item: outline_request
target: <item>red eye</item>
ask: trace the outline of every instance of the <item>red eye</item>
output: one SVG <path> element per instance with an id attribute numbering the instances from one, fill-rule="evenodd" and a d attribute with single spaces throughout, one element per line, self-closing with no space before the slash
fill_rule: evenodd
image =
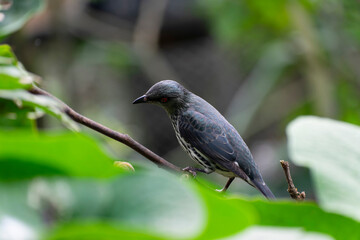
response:
<path id="1" fill-rule="evenodd" d="M 161 98 L 161 100 L 159 100 L 163 103 L 166 103 L 168 100 L 168 98 Z"/>

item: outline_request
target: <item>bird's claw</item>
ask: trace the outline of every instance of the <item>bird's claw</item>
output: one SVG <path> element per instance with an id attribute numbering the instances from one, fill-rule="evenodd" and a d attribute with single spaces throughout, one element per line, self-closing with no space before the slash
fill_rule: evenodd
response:
<path id="1" fill-rule="evenodd" d="M 196 170 L 194 168 L 190 167 L 186 167 L 181 170 L 188 173 L 189 173 L 195 178 L 197 174 Z"/>

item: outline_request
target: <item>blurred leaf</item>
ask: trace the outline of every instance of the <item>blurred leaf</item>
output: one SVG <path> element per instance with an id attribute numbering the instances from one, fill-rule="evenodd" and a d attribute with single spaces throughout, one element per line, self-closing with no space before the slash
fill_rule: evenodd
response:
<path id="1" fill-rule="evenodd" d="M 42 112 L 38 111 L 39 112 L 33 112 L 35 111 L 31 107 L 27 107 L 23 106 L 24 107 L 20 108 L 16 105 L 14 101 L 2 99 L 0 99 L 0 126 L 6 126 L 8 130 L 9 129 L 12 129 L 16 128 L 17 129 L 21 128 L 28 129 L 30 130 L 34 128 L 35 124 L 34 123 L 34 118 L 42 115 Z"/>
<path id="2" fill-rule="evenodd" d="M 15 180 L 28 179 L 37 176 L 59 175 L 66 176 L 101 177 L 107 177 L 115 175 L 122 170 L 113 166 L 113 159 L 104 154 L 95 141 L 83 135 L 70 133 L 62 134 L 41 134 L 35 135 L 28 132 L 8 132 L 4 131 L 0 133 L 0 180 Z"/>
<path id="3" fill-rule="evenodd" d="M 256 239 L 277 240 L 330 240 L 335 239 L 327 235 L 317 233 L 313 233 L 306 232 L 300 228 L 268 227 L 260 227 L 256 226 L 247 229 L 241 233 L 228 237 L 223 240 L 247 240 L 251 239 L 258 240 Z"/>
<path id="4" fill-rule="evenodd" d="M 11 0 L 6 2 L 6 8 L 3 0 L 0 9 L 0 14 L 2 14 L 3 18 L 0 22 L 0 39 L 18 30 L 35 14 L 43 9 L 44 4 L 44 0 L 27 0 L 25 1 Z"/>
<path id="5" fill-rule="evenodd" d="M 352 217 L 360 221 L 360 191 L 359 187 L 360 165 L 360 150 L 359 146 L 360 138 L 360 128 L 354 125 L 323 118 L 313 117 L 300 117 L 288 125 L 287 132 L 289 143 L 289 150 L 291 158 L 298 165 L 309 167 L 313 176 L 320 205 L 326 209 Z"/>
<path id="6" fill-rule="evenodd" d="M 21 63 L 18 62 L 11 49 L 10 45 L 0 45 L 0 89 L 19 89 L 17 88 L 29 89 L 37 77 L 30 73 L 25 70 Z"/>
<path id="7" fill-rule="evenodd" d="M 217 239 L 234 234 L 252 225 L 258 224 L 259 220 L 257 211 L 252 205 L 245 201 L 240 202 L 236 202 L 229 200 L 227 200 L 222 197 L 216 192 L 211 192 L 206 189 L 199 189 L 201 193 L 207 209 L 207 225 L 204 231 L 197 239 Z"/>
<path id="8" fill-rule="evenodd" d="M 160 170 L 151 173 L 149 172 L 144 172 L 128 175 L 109 181 L 70 180 L 59 180 L 51 182 L 48 181 L 47 193 L 43 193 L 44 196 L 54 196 L 54 200 L 65 193 L 61 190 L 65 188 L 68 196 L 62 197 L 63 202 L 58 201 L 54 207 L 61 210 L 61 206 L 68 206 L 59 213 L 66 219 L 80 223 L 85 223 L 95 219 L 102 221 L 106 221 L 114 226 L 124 227 L 130 231 L 137 231 L 141 233 L 151 233 L 156 236 L 168 237 L 176 237 L 180 238 L 196 236 L 201 232 L 206 222 L 206 215 L 200 198 L 189 188 L 176 177 Z M 62 186 L 60 189 L 55 186 Z"/>
<path id="9" fill-rule="evenodd" d="M 152 173 L 143 172 L 124 176 L 112 180 L 64 179 L 39 179 L 31 183 L 29 188 L 25 188 L 23 183 L 13 183 L 6 188 L 0 188 L 0 219 L 5 215 L 15 217 L 32 227 L 34 232 L 40 236 L 46 235 L 48 239 L 123 239 L 217 239 L 228 237 L 243 236 L 239 232 L 250 226 L 256 225 L 267 226 L 280 226 L 289 234 L 292 228 L 296 228 L 302 231 L 311 232 L 310 236 L 322 236 L 314 232 L 326 234 L 340 240 L 357 240 L 360 236 L 360 223 L 341 215 L 325 212 L 315 205 L 307 203 L 281 202 L 271 202 L 264 200 L 244 200 L 237 197 L 225 198 L 218 194 L 198 186 L 194 188 L 180 181 L 177 177 L 159 170 Z M 50 220 L 47 211 L 47 206 L 53 206 L 55 210 L 54 219 Z M 54 227 L 45 230 L 43 225 L 52 222 Z M 199 237 L 195 236 L 202 231 L 204 231 Z M 33 213 L 36 208 L 37 214 Z M 248 234 L 247 230 L 244 235 Z"/>
<path id="10" fill-rule="evenodd" d="M 166 238 L 144 233 L 135 230 L 131 230 L 127 228 L 116 225 L 114 223 L 102 222 L 86 222 L 88 223 L 81 222 L 79 223 L 75 222 L 71 222 L 58 227 L 57 227 L 55 231 L 46 239 L 51 240 L 96 240 L 103 239 L 101 240 L 127 239 L 139 239 L 143 240 L 158 239 L 168 239 Z"/>
<path id="11" fill-rule="evenodd" d="M 32 192 L 43 198 L 42 202 L 51 202 L 61 217 L 57 223 L 59 227 L 49 236 L 61 236 L 66 235 L 68 239 L 86 238 L 86 229 L 99 224 L 98 228 L 99 234 L 104 233 L 104 239 L 110 239 L 115 232 L 134 239 L 138 239 L 136 233 L 167 239 L 172 238 L 201 239 L 217 239 L 232 236 L 250 226 L 256 225 L 267 226 L 296 227 L 308 232 L 316 232 L 330 235 L 336 239 L 357 240 L 360 236 L 360 223 L 350 218 L 332 213 L 327 213 L 314 204 L 309 203 L 281 202 L 270 202 L 266 200 L 245 200 L 237 197 L 225 198 L 217 193 L 202 187 L 182 182 L 178 177 L 169 174 L 161 170 L 153 172 L 144 172 L 128 175 L 109 181 L 99 181 L 59 179 L 42 181 L 47 187 L 40 187 L 41 191 L 36 191 L 39 182 L 32 185 Z M 109 238 L 105 232 L 109 230 Z M 37 199 L 30 194 L 31 199 Z M 198 233 L 202 234 L 195 238 Z"/>
<path id="12" fill-rule="evenodd" d="M 40 95 L 36 95 L 32 94 L 25 90 L 0 90 L 0 98 L 12 100 L 17 104 L 19 108 L 24 106 L 31 107 L 35 112 L 40 110 L 44 112 L 54 116 L 62 121 L 62 122 L 66 127 L 75 131 L 79 131 L 79 128 L 76 122 L 73 121 L 68 115 L 63 112 L 63 108 L 62 104 L 55 100 L 47 96 Z M 35 117 L 37 115 L 32 115 Z"/>
<path id="13" fill-rule="evenodd" d="M 0 240 L 15 239 L 39 239 L 39 233 L 44 230 L 44 226 L 42 222 L 41 216 L 33 209 L 30 208 L 27 204 L 27 193 L 28 183 L 0 183 Z"/>
<path id="14" fill-rule="evenodd" d="M 213 192 L 207 189 L 199 188 L 208 209 L 209 221 L 204 233 L 197 239 L 217 239 L 237 234 L 246 227 L 253 225 L 290 227 L 297 227 L 309 232 L 317 232 L 326 234 L 332 236 L 336 239 L 352 240 L 360 239 L 360 223 L 350 218 L 340 215 L 326 212 L 314 204 L 305 202 L 300 204 L 295 202 L 280 201 L 272 202 L 265 200 L 248 200 L 237 197 L 224 198 Z M 208 204 L 212 201 L 212 205 Z M 215 218 L 211 220 L 213 215 Z M 337 226 L 335 229 L 333 226 Z"/>
<path id="15" fill-rule="evenodd" d="M 62 121 L 64 125 L 70 129 L 77 131 L 79 130 L 78 125 L 62 111 L 63 106 L 57 101 L 47 96 L 34 95 L 24 90 L 31 88 L 38 77 L 26 71 L 23 66 L 19 63 L 8 45 L 0 45 L 0 109 L 2 114 L 14 119 L 18 123 L 20 122 L 25 123 L 27 119 L 35 119 L 43 115 L 44 112 L 53 115 Z M 10 112 L 3 112 L 3 110 L 8 108 L 8 103 L 4 102 L 1 98 L 11 100 L 18 106 L 18 109 Z M 26 106 L 25 114 L 18 114 L 20 113 L 24 113 L 23 107 Z M 11 121 L 7 121 L 11 124 Z"/>
<path id="16" fill-rule="evenodd" d="M 348 217 L 341 215 L 324 211 L 319 207 L 312 203 L 305 202 L 300 204 L 296 202 L 285 202 L 253 201 L 252 203 L 259 214 L 260 223 L 257 225 L 270 226 L 299 227 L 310 232 L 320 232 L 332 236 L 338 240 L 342 239 L 347 240 L 355 240 L 360 239 L 360 222 Z M 242 203 L 242 200 L 238 201 Z"/>

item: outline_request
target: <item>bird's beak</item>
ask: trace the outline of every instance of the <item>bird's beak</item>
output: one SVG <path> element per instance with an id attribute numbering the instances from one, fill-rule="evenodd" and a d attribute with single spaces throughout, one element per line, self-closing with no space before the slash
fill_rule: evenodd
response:
<path id="1" fill-rule="evenodd" d="M 139 97 L 133 101 L 133 104 L 143 103 L 147 102 L 147 98 L 146 95 L 144 95 Z"/>

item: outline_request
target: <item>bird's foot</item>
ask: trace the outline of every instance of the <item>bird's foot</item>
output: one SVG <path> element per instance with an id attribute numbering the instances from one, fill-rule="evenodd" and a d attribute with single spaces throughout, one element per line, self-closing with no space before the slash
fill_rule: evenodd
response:
<path id="1" fill-rule="evenodd" d="M 225 193 L 227 189 L 225 187 L 221 189 L 216 189 L 214 190 L 220 193 Z"/>
<path id="2" fill-rule="evenodd" d="M 229 178 L 225 186 L 221 189 L 216 189 L 217 192 L 224 193 L 226 192 L 230 185 L 233 181 L 233 180 L 236 178 L 233 177 Z"/>
<path id="3" fill-rule="evenodd" d="M 195 178 L 197 174 L 197 170 L 194 168 L 189 166 L 184 168 L 183 167 L 182 171 L 189 173 Z"/>

